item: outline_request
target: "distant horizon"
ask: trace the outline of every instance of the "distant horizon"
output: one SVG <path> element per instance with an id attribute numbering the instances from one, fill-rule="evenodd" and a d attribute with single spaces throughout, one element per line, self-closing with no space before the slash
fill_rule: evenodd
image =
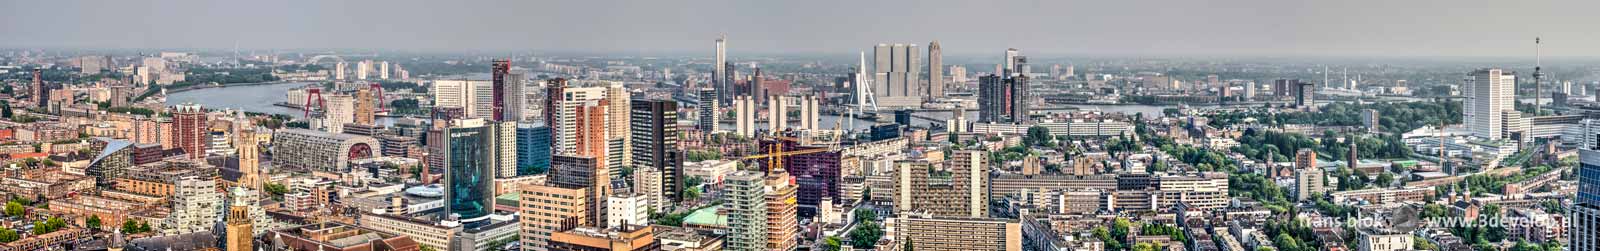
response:
<path id="1" fill-rule="evenodd" d="M 1103 54 L 1046 54 L 1032 53 L 1019 47 L 1023 55 L 1039 61 L 1081 60 L 1092 61 L 1133 60 L 1170 60 L 1183 61 L 1216 60 L 1250 62 L 1280 61 L 1315 64 L 1333 63 L 1338 64 L 1418 63 L 1458 64 L 1479 63 L 1526 63 L 1530 69 L 1535 61 L 1534 55 L 1520 56 L 1374 56 L 1354 55 L 1341 56 L 1331 55 L 1199 55 L 1172 54 L 1168 55 Z M 711 58 L 713 51 L 609 51 L 553 50 L 532 49 L 512 50 L 469 50 L 447 51 L 334 48 L 305 48 L 253 49 L 239 48 L 238 53 L 243 56 L 270 53 L 278 55 L 300 53 L 311 55 L 322 53 L 347 54 L 377 53 L 381 56 L 469 56 L 473 57 L 490 56 L 586 57 L 619 58 Z M 47 47 L 19 48 L 0 47 L 0 51 L 36 51 L 62 53 L 77 55 L 109 55 L 126 56 L 130 54 L 172 52 L 211 54 L 226 54 L 234 52 L 232 48 L 54 48 Z M 766 58 L 791 59 L 823 59 L 827 61 L 856 60 L 857 53 L 823 52 L 816 53 L 800 52 L 755 52 L 735 53 L 729 52 L 729 59 L 746 60 Z M 1541 56 L 1546 67 L 1559 67 L 1563 64 L 1600 64 L 1600 56 L 1578 56 L 1552 55 L 1547 53 Z M 998 59 L 1000 53 L 953 52 L 945 50 L 943 54 L 949 66 L 951 60 L 966 64 L 974 64 L 966 61 L 983 61 L 990 57 Z M 871 50 L 862 50 L 870 55 Z M 923 54 L 927 49 L 919 48 Z"/>
<path id="2" fill-rule="evenodd" d="M 220 2 L 192 0 L 147 1 L 31 1 L 7 3 L 3 18 L 9 26 L 0 27 L 0 48 L 138 49 L 143 48 L 349 48 L 363 50 L 427 52 L 544 51 L 592 53 L 695 54 L 711 52 L 716 36 L 727 33 L 729 55 L 770 54 L 826 54 L 868 50 L 876 43 L 914 43 L 921 46 L 938 39 L 948 55 L 981 55 L 1014 47 L 1035 56 L 1204 57 L 1513 58 L 1534 56 L 1533 37 L 1545 37 L 1544 51 L 1551 57 L 1600 58 L 1600 33 L 1592 32 L 1589 10 L 1600 9 L 1600 1 L 1567 1 L 1508 4 L 1486 0 L 1465 0 L 1441 4 L 1407 1 L 1309 1 L 1243 0 L 1220 2 L 1137 0 L 1110 2 L 1007 0 L 993 2 L 889 0 L 873 1 L 824 0 L 803 2 L 751 2 L 731 0 L 675 1 L 473 1 L 442 4 L 430 1 L 326 1 Z"/>

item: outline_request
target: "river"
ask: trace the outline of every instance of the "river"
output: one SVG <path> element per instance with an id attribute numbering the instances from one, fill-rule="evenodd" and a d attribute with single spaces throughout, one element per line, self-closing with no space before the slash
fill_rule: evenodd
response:
<path id="1" fill-rule="evenodd" d="M 273 105 L 285 101 L 288 90 L 315 83 L 305 82 L 289 82 L 289 83 L 223 87 L 192 90 L 174 93 L 168 93 L 166 101 L 167 106 L 188 103 L 199 104 L 208 109 L 234 109 L 271 114 L 284 114 L 299 118 L 304 114 L 302 110 Z"/>

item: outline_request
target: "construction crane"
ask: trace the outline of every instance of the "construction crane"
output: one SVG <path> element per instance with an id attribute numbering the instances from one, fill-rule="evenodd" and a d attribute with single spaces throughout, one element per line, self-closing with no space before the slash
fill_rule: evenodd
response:
<path id="1" fill-rule="evenodd" d="M 742 157 L 741 160 L 745 161 L 761 159 L 767 159 L 769 168 L 768 172 L 781 171 L 783 170 L 781 158 L 785 157 L 808 154 L 832 151 L 832 148 L 820 148 L 791 151 L 783 151 L 781 140 L 780 143 L 776 143 L 770 146 L 768 154 L 762 154 L 746 156 Z"/>

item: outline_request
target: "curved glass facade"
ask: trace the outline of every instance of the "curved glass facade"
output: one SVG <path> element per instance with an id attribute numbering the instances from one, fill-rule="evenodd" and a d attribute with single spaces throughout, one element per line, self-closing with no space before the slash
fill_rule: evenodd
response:
<path id="1" fill-rule="evenodd" d="M 488 146 L 489 134 L 483 131 L 484 127 L 450 128 L 448 135 L 447 169 L 445 180 L 447 190 L 446 195 L 448 213 L 457 216 L 461 221 L 470 222 L 486 218 L 492 211 L 492 180 L 494 173 L 491 155 L 493 151 Z"/>

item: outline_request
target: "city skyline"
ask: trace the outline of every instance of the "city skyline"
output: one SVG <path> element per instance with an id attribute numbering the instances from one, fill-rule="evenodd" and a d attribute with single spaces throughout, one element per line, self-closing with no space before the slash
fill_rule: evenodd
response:
<path id="1" fill-rule="evenodd" d="M 201 0 L 9 3 L 0 32 L 0 166 L 0 191 L 9 196 L 0 230 L 0 250 L 339 251 L 507 250 L 512 251 L 799 251 L 882 250 L 1129 251 L 1183 250 L 1330 251 L 1591 251 L 1600 245 L 1600 50 L 1579 46 L 1600 41 L 1581 18 L 1600 3 L 1557 2 L 1281 1 L 837 1 L 470 1 L 201 2 Z"/>
<path id="2" fill-rule="evenodd" d="M 1255 0 L 1226 3 L 1147 1 L 1104 3 L 1017 1 L 1000 3 L 924 2 L 815 3 L 669 2 L 600 1 L 596 2 L 481 2 L 446 5 L 380 2 L 346 2 L 307 4 L 303 2 L 227 3 L 177 1 L 145 2 L 12 2 L 6 23 L 27 24 L 0 28 L 0 47 L 96 49 L 199 48 L 211 49 L 316 49 L 339 48 L 425 52 L 495 51 L 609 52 L 656 54 L 700 54 L 712 50 L 704 44 L 722 34 L 730 34 L 729 54 L 852 53 L 882 41 L 941 41 L 948 56 L 980 55 L 998 48 L 1025 48 L 1037 58 L 1059 55 L 1142 56 L 1232 56 L 1445 57 L 1509 57 L 1531 54 L 1533 47 L 1524 40 L 1537 36 L 1547 37 L 1545 49 L 1549 57 L 1597 57 L 1600 50 L 1581 46 L 1600 42 L 1600 35 L 1585 33 L 1582 10 L 1600 7 L 1600 3 L 1571 1 L 1510 5 L 1455 3 L 1445 7 L 1423 2 L 1333 2 L 1289 3 Z M 993 24 L 966 17 L 976 13 L 1001 13 L 1008 21 Z M 681 13 L 724 13 L 725 19 Z M 584 11 L 553 11 L 549 10 L 606 10 L 599 17 Z M 1495 31 L 1501 35 L 1481 36 L 1482 31 Z M 911 10 L 899 14 L 887 11 L 898 8 Z M 447 17 L 441 13 L 469 13 Z"/>

